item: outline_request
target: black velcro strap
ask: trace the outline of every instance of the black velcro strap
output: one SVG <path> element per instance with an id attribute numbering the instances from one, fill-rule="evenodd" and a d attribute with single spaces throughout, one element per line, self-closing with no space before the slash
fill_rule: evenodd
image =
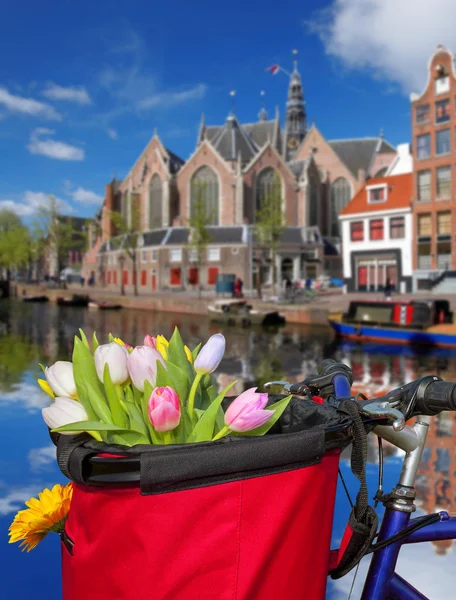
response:
<path id="1" fill-rule="evenodd" d="M 140 466 L 140 488 L 143 495 L 164 493 L 229 482 L 247 478 L 263 476 L 309 466 L 320 462 L 325 452 L 325 433 L 323 428 L 318 427 L 314 429 L 287 435 L 273 435 L 261 437 L 225 438 L 215 443 L 203 443 L 166 449 L 161 447 L 159 453 L 153 450 L 141 453 Z"/>
<path id="2" fill-rule="evenodd" d="M 336 579 L 342 577 L 358 564 L 369 548 L 377 532 L 378 524 L 378 517 L 375 511 L 369 504 L 366 477 L 366 468 L 368 447 L 366 430 L 360 415 L 360 408 L 357 402 L 352 400 L 346 400 L 340 404 L 339 409 L 349 415 L 353 419 L 354 436 L 351 459 L 351 470 L 360 482 L 360 488 L 349 519 L 349 526 L 352 531 L 352 535 L 343 555 L 340 559 L 336 568 L 331 571 L 331 578 Z"/>
<path id="3" fill-rule="evenodd" d="M 77 483 L 86 483 L 83 472 L 87 457 L 96 453 L 91 449 L 82 447 L 88 440 L 92 439 L 90 435 L 84 434 L 75 436 L 70 436 L 60 435 L 56 441 L 57 449 L 57 459 L 58 465 L 62 473 L 68 478 Z"/>

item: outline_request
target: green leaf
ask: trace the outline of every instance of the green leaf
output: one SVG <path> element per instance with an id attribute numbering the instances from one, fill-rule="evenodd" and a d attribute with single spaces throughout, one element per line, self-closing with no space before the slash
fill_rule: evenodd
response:
<path id="1" fill-rule="evenodd" d="M 112 420 L 114 424 L 120 427 L 126 427 L 127 424 L 126 419 L 126 415 L 120 403 L 119 398 L 116 392 L 115 386 L 112 381 L 110 375 L 109 366 L 106 362 L 104 370 L 104 384 L 105 390 L 108 400 L 112 416 Z"/>
<path id="2" fill-rule="evenodd" d="M 104 432 L 102 431 L 117 432 L 129 432 L 140 433 L 140 432 L 110 424 L 103 423 L 98 421 L 81 421 L 62 426 L 54 429 L 53 428 L 52 432 L 89 431 L 97 431 Z"/>
<path id="3" fill-rule="evenodd" d="M 108 337 L 108 341 L 111 342 L 109 343 L 114 342 L 114 337 L 111 332 L 110 334 L 109 332 Z"/>
<path id="4" fill-rule="evenodd" d="M 96 332 L 93 332 L 92 339 L 92 348 L 94 353 L 97 348 L 98 348 L 99 344 L 98 340 L 97 339 Z"/>
<path id="5" fill-rule="evenodd" d="M 196 358 L 197 357 L 202 345 L 200 342 L 194 349 L 192 352 L 193 364 Z"/>
<path id="6" fill-rule="evenodd" d="M 248 431 L 240 433 L 236 432 L 231 432 L 231 435 L 242 436 L 261 436 L 268 432 L 281 416 L 288 405 L 293 395 L 289 395 L 291 396 L 286 397 L 267 407 L 266 410 L 274 411 L 274 415 L 265 423 L 261 426 L 255 429 Z"/>
<path id="7" fill-rule="evenodd" d="M 141 413 L 135 404 L 131 403 L 126 404 L 127 409 L 130 420 L 130 428 L 136 431 L 140 431 L 147 440 L 146 444 L 151 442 L 149 430 L 143 418 Z"/>
<path id="8" fill-rule="evenodd" d="M 198 421 L 187 441 L 188 442 L 203 442 L 212 440 L 214 433 L 214 427 L 216 420 L 217 414 L 220 410 L 222 413 L 221 404 L 227 392 L 235 385 L 236 381 L 234 381 L 227 386 L 224 390 L 222 390 L 215 400 L 211 404 Z"/>
<path id="9" fill-rule="evenodd" d="M 83 330 L 80 327 L 79 331 L 81 338 L 81 339 L 83 343 L 87 348 L 90 352 L 90 346 L 86 336 Z"/>
<path id="10" fill-rule="evenodd" d="M 167 360 L 177 366 L 183 369 L 187 370 L 189 362 L 184 349 L 184 344 L 180 335 L 180 333 L 177 327 L 175 327 L 173 334 L 169 342 L 167 353 Z"/>
<path id="11" fill-rule="evenodd" d="M 44 374 L 45 372 L 46 367 L 44 366 L 40 363 L 39 364 L 39 365 L 41 368 L 43 372 Z"/>
<path id="12" fill-rule="evenodd" d="M 112 419 L 105 395 L 104 389 L 98 378 L 93 357 L 89 350 L 79 338 L 75 336 L 75 341 L 73 353 L 73 372 L 79 397 L 90 418 L 92 418 L 94 413 L 99 419 L 105 423 L 112 423 Z M 87 407 L 91 408 L 87 412 Z"/>

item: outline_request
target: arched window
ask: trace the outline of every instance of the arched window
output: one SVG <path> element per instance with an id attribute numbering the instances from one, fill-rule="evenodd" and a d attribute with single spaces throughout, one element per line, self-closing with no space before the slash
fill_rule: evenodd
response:
<path id="1" fill-rule="evenodd" d="M 351 188 L 349 182 L 343 177 L 339 177 L 331 184 L 331 198 L 332 220 L 332 235 L 339 236 L 339 224 L 338 217 L 343 208 L 347 205 L 350 200 L 351 194 Z"/>
<path id="2" fill-rule="evenodd" d="M 256 210 L 260 210 L 264 201 L 277 200 L 277 203 L 282 202 L 282 189 L 280 175 L 272 168 L 265 168 L 258 176 L 256 184 Z"/>
<path id="3" fill-rule="evenodd" d="M 219 225 L 219 185 L 217 176 L 215 172 L 207 166 L 203 166 L 194 174 L 191 180 L 191 193 L 190 218 L 194 217 L 196 208 L 198 203 L 203 203 L 206 213 L 210 218 L 210 225 Z"/>
<path id="4" fill-rule="evenodd" d="M 149 219 L 148 223 L 149 229 L 154 229 L 162 227 L 163 215 L 163 186 L 162 181 L 159 175 L 155 174 L 151 179 L 149 186 Z"/>
<path id="5" fill-rule="evenodd" d="M 129 203 L 130 205 L 130 200 L 129 195 L 127 191 L 125 191 L 122 196 L 121 201 L 121 208 L 120 212 L 122 217 L 126 224 L 127 223 L 129 222 L 129 216 L 130 208 Z"/>

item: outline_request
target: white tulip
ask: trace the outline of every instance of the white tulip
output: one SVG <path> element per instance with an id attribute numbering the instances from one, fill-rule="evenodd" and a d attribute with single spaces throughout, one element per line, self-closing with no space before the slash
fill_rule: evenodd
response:
<path id="1" fill-rule="evenodd" d="M 77 391 L 73 373 L 73 366 L 71 362 L 67 361 L 57 361 L 53 366 L 45 368 L 45 375 L 46 379 L 56 396 L 60 396 L 73 398 L 77 398 Z"/>
<path id="2" fill-rule="evenodd" d="M 80 402 L 66 397 L 57 397 L 51 406 L 42 409 L 42 415 L 45 422 L 51 430 L 66 425 L 82 421 L 88 421 L 89 417 Z M 65 435 L 73 435 L 80 432 L 61 432 Z"/>
<path id="3" fill-rule="evenodd" d="M 118 344 L 115 341 L 108 344 L 100 345 L 96 350 L 94 354 L 95 363 L 97 374 L 101 382 L 104 383 L 104 373 L 105 365 L 108 364 L 110 376 L 113 383 L 119 385 L 124 383 L 129 378 L 129 374 L 127 366 L 127 360 L 129 353 L 126 347 Z"/>

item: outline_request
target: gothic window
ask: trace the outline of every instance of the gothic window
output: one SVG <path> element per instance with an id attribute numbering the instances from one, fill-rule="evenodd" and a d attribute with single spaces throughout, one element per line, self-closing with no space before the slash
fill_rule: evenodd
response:
<path id="1" fill-rule="evenodd" d="M 149 186 L 149 229 L 154 229 L 162 227 L 163 213 L 163 186 L 162 181 L 159 175 L 155 174 L 151 179 Z"/>
<path id="2" fill-rule="evenodd" d="M 130 198 L 128 192 L 125 191 L 122 196 L 121 203 L 121 215 L 126 224 L 129 222 L 130 204 Z"/>
<path id="3" fill-rule="evenodd" d="M 339 226 L 338 217 L 343 208 L 347 205 L 350 200 L 351 192 L 351 188 L 349 182 L 343 177 L 339 177 L 331 184 L 331 198 L 332 220 L 332 234 L 335 236 L 339 236 Z"/>
<path id="4" fill-rule="evenodd" d="M 194 216 L 195 204 L 200 200 L 205 206 L 207 214 L 210 218 L 210 225 L 219 225 L 219 185 L 216 173 L 210 167 L 203 166 L 194 174 L 191 180 L 191 194 L 190 217 Z"/>
<path id="5" fill-rule="evenodd" d="M 258 176 L 256 184 L 256 210 L 260 210 L 263 200 L 271 198 L 271 199 L 280 198 L 281 200 L 282 193 L 280 175 L 272 168 L 265 168 Z"/>
<path id="6" fill-rule="evenodd" d="M 319 224 L 318 219 L 319 221 L 318 191 L 317 186 L 315 181 L 312 177 L 309 182 L 308 189 L 308 197 L 307 195 L 309 205 L 308 206 L 309 221 L 308 224 L 310 226 L 318 226 Z"/>

